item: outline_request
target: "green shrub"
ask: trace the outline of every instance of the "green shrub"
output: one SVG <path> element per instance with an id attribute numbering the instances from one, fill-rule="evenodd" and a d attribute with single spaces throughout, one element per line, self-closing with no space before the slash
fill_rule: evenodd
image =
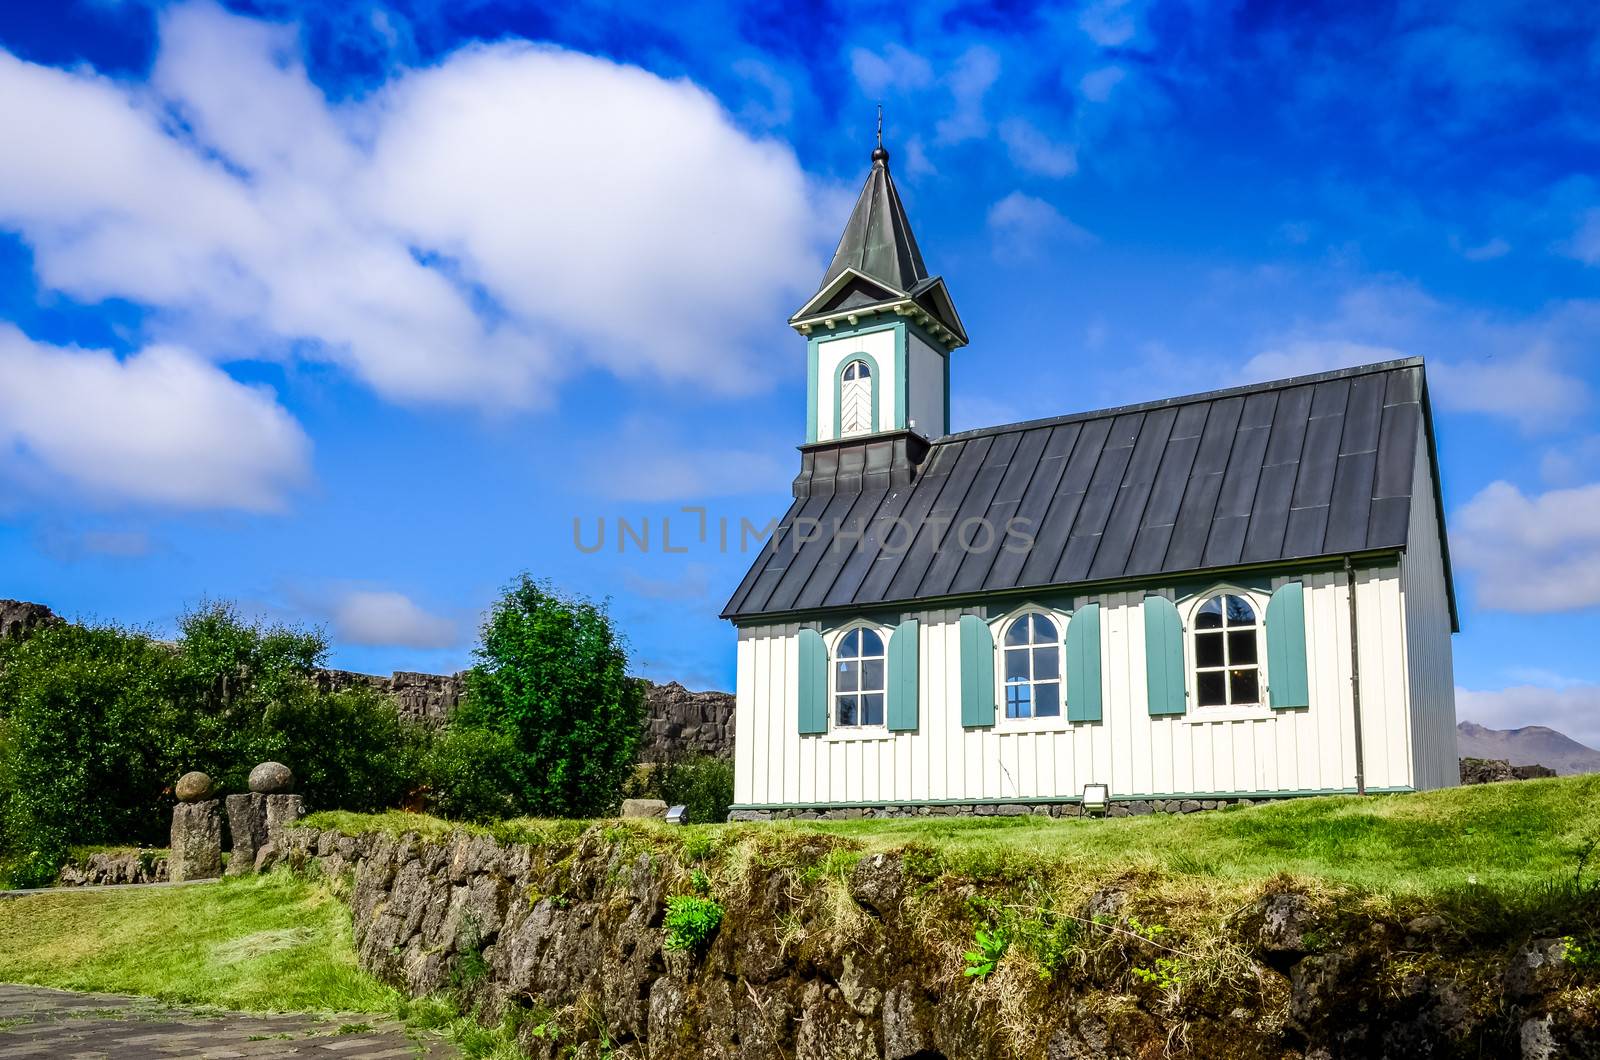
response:
<path id="1" fill-rule="evenodd" d="M 627 676 L 627 656 L 605 607 L 586 600 L 566 597 L 525 574 L 509 586 L 483 626 L 477 664 L 470 672 L 466 699 L 452 725 L 485 729 L 509 736 L 516 748 L 514 796 L 519 810 L 536 816 L 602 816 L 614 808 L 643 734 L 645 706 L 642 686 Z"/>
<path id="2" fill-rule="evenodd" d="M 733 799 L 734 770 L 731 762 L 711 756 L 691 756 L 680 761 L 667 764 L 658 770 L 660 797 L 670 805 L 685 805 L 689 822 L 698 824 L 719 823 L 725 822 Z"/>
<path id="3" fill-rule="evenodd" d="M 702 952 L 720 924 L 723 916 L 723 908 L 714 899 L 696 896 L 675 896 L 667 899 L 667 911 L 663 923 L 665 933 L 664 950 Z"/>
<path id="4" fill-rule="evenodd" d="M 429 800 L 434 813 L 452 820 L 489 821 L 516 816 L 518 810 L 512 794 L 517 789 L 520 752 L 510 735 L 490 729 L 465 725 L 450 725 L 435 736 L 426 756 L 424 770 L 430 791 Z"/>

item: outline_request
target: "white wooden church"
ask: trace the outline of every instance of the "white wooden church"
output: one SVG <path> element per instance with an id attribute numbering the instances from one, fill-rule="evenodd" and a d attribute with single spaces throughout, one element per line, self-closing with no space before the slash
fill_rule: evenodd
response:
<path id="1" fill-rule="evenodd" d="M 1107 798 L 1113 812 L 1312 794 L 1411 791 L 1457 783 L 1451 636 L 1457 625 L 1424 364 L 1412 359 L 1042 420 L 949 433 L 949 358 L 969 341 L 943 279 L 928 274 L 881 146 L 820 289 L 789 321 L 807 341 L 806 437 L 791 507 L 723 611 L 738 629 L 735 818 L 790 812 L 1013 812 L 1019 806 L 1069 813 Z"/>

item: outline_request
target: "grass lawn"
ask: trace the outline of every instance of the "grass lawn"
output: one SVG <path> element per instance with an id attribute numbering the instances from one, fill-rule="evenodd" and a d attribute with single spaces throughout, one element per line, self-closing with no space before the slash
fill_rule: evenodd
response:
<path id="1" fill-rule="evenodd" d="M 401 996 L 359 971 L 353 949 L 348 908 L 325 888 L 282 873 L 197 886 L 120 891 L 51 890 L 23 898 L 0 900 L 0 980 L 77 990 L 142 995 L 170 1002 L 251 1011 L 395 1013 Z"/>
<path id="2" fill-rule="evenodd" d="M 1427 894 L 1473 885 L 1514 889 L 1574 875 L 1581 852 L 1600 838 L 1600 774 L 1457 788 L 1406 795 L 1309 797 L 1217 812 L 1092 820 L 1025 817 L 870 819 L 836 822 L 794 822 L 762 826 L 847 836 L 874 851 L 918 842 L 938 849 L 955 866 L 981 870 L 1019 861 L 1066 863 L 1092 873 L 1141 867 L 1172 874 L 1255 880 L 1287 872 L 1380 893 Z M 1599 850 L 1587 870 L 1600 876 Z"/>

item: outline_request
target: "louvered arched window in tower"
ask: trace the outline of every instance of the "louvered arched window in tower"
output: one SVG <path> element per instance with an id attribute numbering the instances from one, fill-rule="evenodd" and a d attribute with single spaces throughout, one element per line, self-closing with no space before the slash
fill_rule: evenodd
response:
<path id="1" fill-rule="evenodd" d="M 846 363 L 840 378 L 839 398 L 840 406 L 840 436 L 870 433 L 873 429 L 873 382 L 871 369 L 866 361 L 858 359 Z"/>

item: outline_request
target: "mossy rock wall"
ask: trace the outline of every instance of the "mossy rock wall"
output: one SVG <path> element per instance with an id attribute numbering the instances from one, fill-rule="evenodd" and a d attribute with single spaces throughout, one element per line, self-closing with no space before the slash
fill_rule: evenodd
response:
<path id="1" fill-rule="evenodd" d="M 1561 939 L 1475 941 L 1442 916 L 1376 916 L 1357 903 L 1283 879 L 1239 886 L 1239 906 L 1217 916 L 1211 936 L 1154 926 L 1184 921 L 1184 910 L 1163 908 L 1147 878 L 1100 884 L 1074 909 L 1037 909 L 1038 881 L 969 879 L 944 871 L 921 849 L 862 855 L 834 836 L 746 829 L 738 837 L 685 842 L 660 825 L 598 825 L 525 844 L 462 832 L 439 837 L 292 829 L 283 840 L 289 865 L 334 879 L 351 903 L 361 963 L 370 973 L 417 996 L 453 990 L 488 1020 L 515 1019 L 521 1046 L 531 1057 L 736 1058 L 1133 1058 L 1554 1057 L 1600 1055 L 1594 971 L 1566 957 Z M 722 920 L 705 946 L 683 950 L 663 946 L 667 898 L 690 893 L 713 897 L 723 908 Z M 998 918 L 1012 925 L 1011 948 L 988 976 L 965 975 L 976 927 Z"/>

